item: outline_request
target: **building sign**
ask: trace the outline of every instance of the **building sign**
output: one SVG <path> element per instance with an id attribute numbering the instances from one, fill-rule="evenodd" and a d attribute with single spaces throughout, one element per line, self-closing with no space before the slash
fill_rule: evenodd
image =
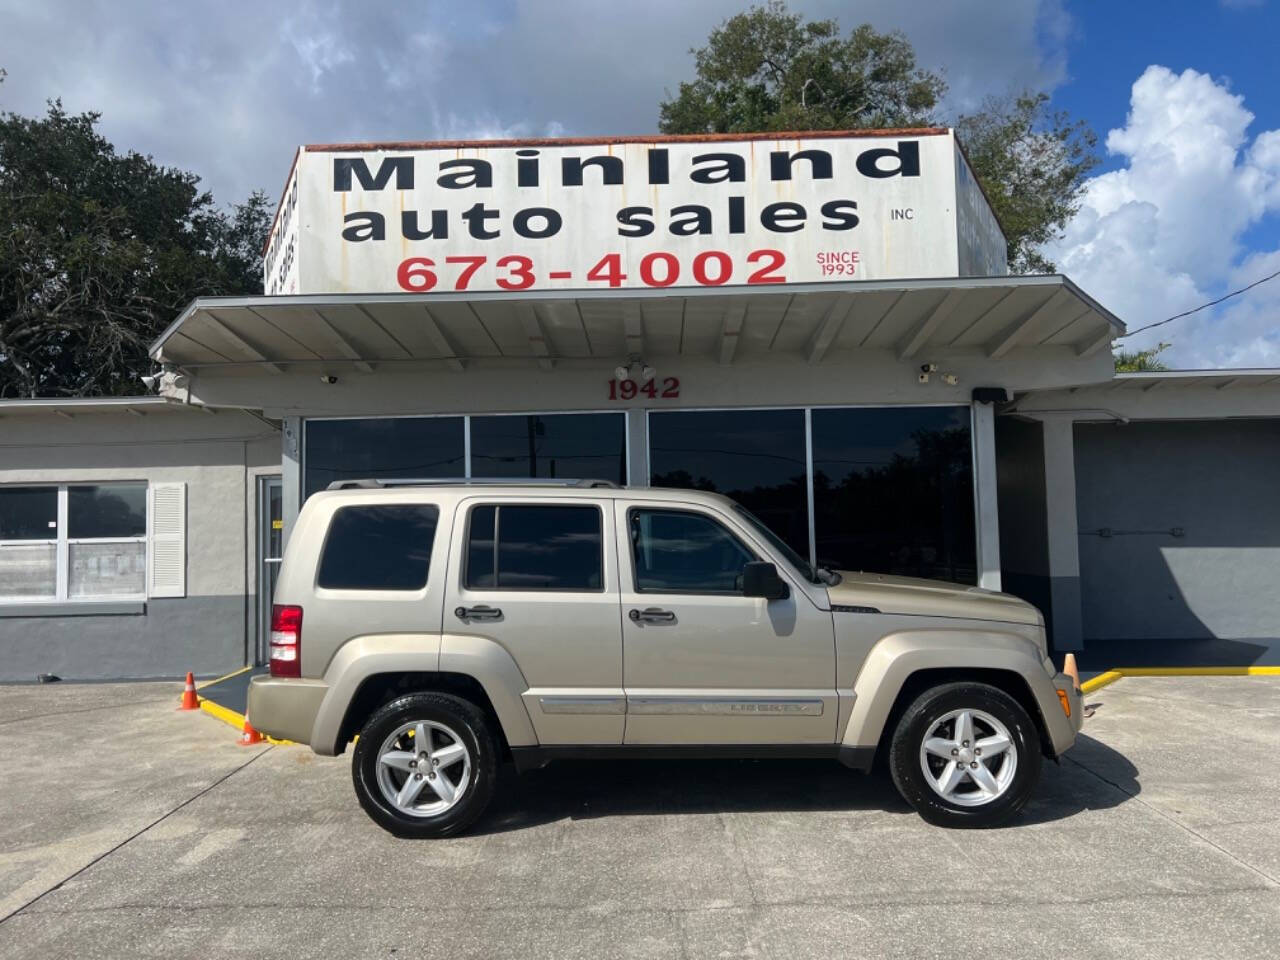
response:
<path id="1" fill-rule="evenodd" d="M 523 290 L 755 285 L 1005 274 L 1005 240 L 950 130 L 850 136 L 813 135 L 801 140 L 686 138 L 319 147 L 300 148 L 266 252 L 264 274 L 267 294 Z"/>

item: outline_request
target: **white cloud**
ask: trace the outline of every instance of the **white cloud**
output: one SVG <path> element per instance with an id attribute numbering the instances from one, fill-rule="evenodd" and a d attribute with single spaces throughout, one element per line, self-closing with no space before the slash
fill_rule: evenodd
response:
<path id="1" fill-rule="evenodd" d="M 1246 231 L 1265 217 L 1280 214 L 1280 130 L 1260 133 L 1250 141 L 1248 129 L 1254 117 L 1226 84 L 1190 69 L 1178 75 L 1161 66 L 1149 66 L 1134 84 L 1126 126 L 1111 131 L 1106 140 L 1108 152 L 1124 158 L 1125 166 L 1090 179 L 1084 205 L 1061 239 L 1047 251 L 1063 270 L 1134 329 L 1193 307 L 1279 268 L 1280 252 L 1245 254 L 1241 241 Z M 1178 367 L 1269 365 L 1280 364 L 1280 280 L 1214 311 L 1206 311 L 1126 340 L 1125 346 L 1143 348 L 1164 340 L 1174 344 L 1166 356 Z"/>
<path id="2" fill-rule="evenodd" d="M 239 0 L 210 4 L 141 0 L 127 4 L 88 4 L 74 0 L 0 0 L 0 20 L 8 43 L 0 58 L 9 75 L 0 90 L 0 108 L 37 115 L 48 98 L 61 97 L 70 111 L 100 110 L 103 133 L 121 149 L 133 148 L 202 175 L 220 201 L 238 200 L 255 187 L 278 191 L 298 143 L 476 137 L 491 134 L 618 134 L 656 131 L 659 101 L 693 73 L 689 48 L 703 44 L 711 28 L 749 5 L 746 0 L 481 0 L 459 5 L 440 0 L 379 4 L 340 0 L 293 0 L 285 5 Z M 985 96 L 1024 87 L 1051 88 L 1066 77 L 1065 45 L 1071 26 L 1061 0 L 953 0 L 945 4 L 905 4 L 898 0 L 791 0 L 792 9 L 811 18 L 837 17 L 847 29 L 865 20 L 882 30 L 903 29 L 915 46 L 922 66 L 944 71 L 951 86 L 948 110 L 971 109 Z"/>

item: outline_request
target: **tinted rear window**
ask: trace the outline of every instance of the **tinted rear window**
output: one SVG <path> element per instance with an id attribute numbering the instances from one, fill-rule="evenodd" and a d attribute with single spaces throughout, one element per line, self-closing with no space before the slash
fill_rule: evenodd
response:
<path id="1" fill-rule="evenodd" d="M 395 590 L 420 590 L 426 585 L 433 543 L 438 521 L 438 509 L 431 505 L 391 505 L 387 506 L 353 506 L 340 508 L 334 514 L 321 556 L 317 586 L 332 589 Z"/>
<path id="2" fill-rule="evenodd" d="M 471 513 L 468 542 L 467 587 L 475 589 L 489 588 L 527 590 L 594 591 L 602 589 L 601 513 L 598 508 L 587 506 L 563 506 L 487 505 L 474 508 Z"/>

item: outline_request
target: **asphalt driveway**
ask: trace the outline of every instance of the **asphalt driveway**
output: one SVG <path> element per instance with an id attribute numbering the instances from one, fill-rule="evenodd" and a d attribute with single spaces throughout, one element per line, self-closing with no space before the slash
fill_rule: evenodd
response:
<path id="1" fill-rule="evenodd" d="M 299 747 L 237 747 L 233 730 L 205 715 L 176 713 L 177 689 L 171 684 L 0 686 L 0 957 L 669 957 L 862 957 L 1044 956 L 1253 958 L 1274 953 L 1280 932 L 1280 680 L 1258 678 L 1126 679 L 1087 698 L 1103 705 L 1063 765 L 1048 765 L 1037 796 L 1016 826 L 987 832 L 950 832 L 927 826 L 908 810 L 884 777 L 863 777 L 827 762 L 625 762 L 556 764 L 520 779 L 510 774 L 497 802 L 471 835 L 447 841 L 397 841 L 365 818 L 351 791 L 348 758 L 322 759 Z"/>

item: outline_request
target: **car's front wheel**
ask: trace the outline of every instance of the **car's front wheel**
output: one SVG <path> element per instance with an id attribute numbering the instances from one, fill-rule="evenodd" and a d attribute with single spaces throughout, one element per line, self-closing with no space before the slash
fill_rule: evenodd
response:
<path id="1" fill-rule="evenodd" d="M 960 681 L 932 688 L 919 695 L 903 714 L 893 734 L 889 760 L 892 777 L 900 793 L 926 821 L 945 827 L 989 827 L 1005 822 L 1023 808 L 1038 781 L 1041 762 L 1038 729 L 1021 705 L 1006 693 L 987 684 Z"/>
<path id="2" fill-rule="evenodd" d="M 491 798 L 497 771 L 497 748 L 482 711 L 469 701 L 451 695 L 436 693 L 416 693 L 397 698 L 380 708 L 364 725 L 353 753 L 353 781 L 360 804 L 373 820 L 395 835 L 410 838 L 446 837 L 462 832 L 480 816 Z"/>

